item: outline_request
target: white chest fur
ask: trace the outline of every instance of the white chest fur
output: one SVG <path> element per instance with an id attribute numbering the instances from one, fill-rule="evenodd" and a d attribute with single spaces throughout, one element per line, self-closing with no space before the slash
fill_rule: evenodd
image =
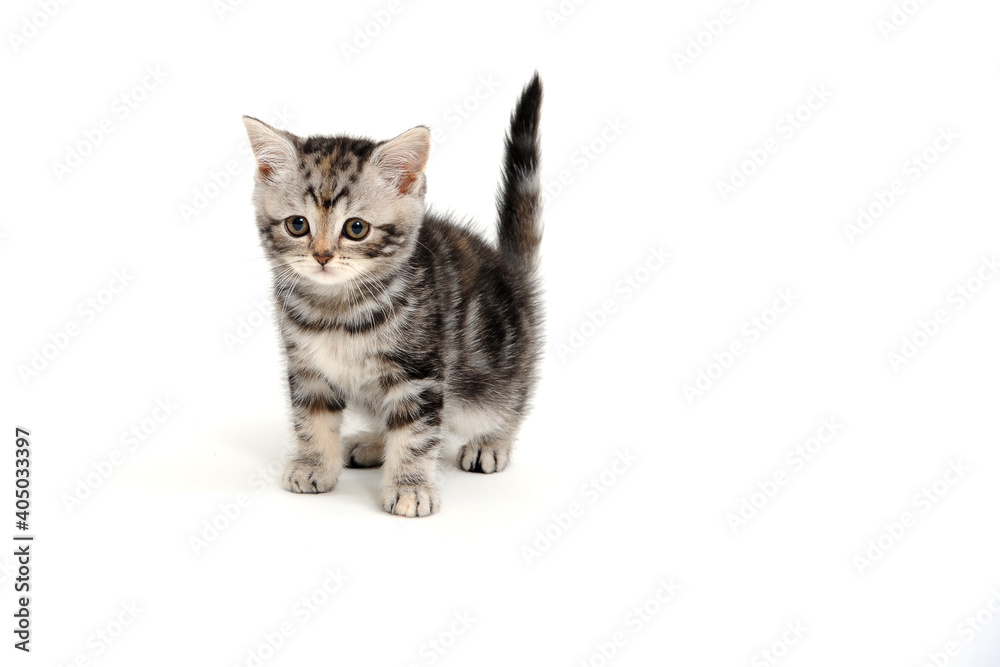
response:
<path id="1" fill-rule="evenodd" d="M 377 380 L 379 376 L 375 345 L 375 339 L 371 336 L 352 334 L 340 329 L 302 333 L 295 338 L 298 348 L 297 357 L 300 363 L 313 368 L 325 375 L 332 383 L 352 396 L 360 396 L 364 387 Z"/>

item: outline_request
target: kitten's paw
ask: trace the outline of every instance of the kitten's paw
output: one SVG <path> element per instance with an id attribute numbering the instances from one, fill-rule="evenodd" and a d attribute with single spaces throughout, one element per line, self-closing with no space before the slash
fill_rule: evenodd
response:
<path id="1" fill-rule="evenodd" d="M 439 496 L 436 487 L 428 485 L 418 485 L 414 486 L 394 486 L 383 489 L 382 496 L 382 506 L 384 511 L 395 515 L 407 517 L 423 517 L 438 511 L 440 504 Z"/>
<path id="2" fill-rule="evenodd" d="M 369 468 L 382 466 L 384 454 L 384 442 L 382 436 L 369 432 L 361 432 L 347 437 L 344 441 L 343 449 L 344 453 L 344 463 L 347 467 L 356 468 Z"/>
<path id="3" fill-rule="evenodd" d="M 506 444 L 500 445 L 493 443 L 476 444 L 470 443 L 460 447 L 458 458 L 459 465 L 464 471 L 484 473 L 493 473 L 502 471 L 508 466 L 510 458 L 510 446 Z"/>
<path id="4" fill-rule="evenodd" d="M 286 490 L 296 493 L 324 493 L 333 489 L 337 480 L 337 470 L 326 470 L 313 463 L 293 459 L 286 467 L 282 479 L 283 486 Z"/>

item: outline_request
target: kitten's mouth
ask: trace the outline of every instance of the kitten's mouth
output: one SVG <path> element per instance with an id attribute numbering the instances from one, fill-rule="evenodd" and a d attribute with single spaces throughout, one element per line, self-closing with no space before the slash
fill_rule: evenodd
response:
<path id="1" fill-rule="evenodd" d="M 331 262 L 324 265 L 314 262 L 305 269 L 298 271 L 305 276 L 318 284 L 329 285 L 345 282 L 349 277 L 343 266 Z"/>

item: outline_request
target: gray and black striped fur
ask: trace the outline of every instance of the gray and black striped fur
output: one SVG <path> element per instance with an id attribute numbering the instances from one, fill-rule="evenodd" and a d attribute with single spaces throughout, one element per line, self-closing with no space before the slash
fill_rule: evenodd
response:
<path id="1" fill-rule="evenodd" d="M 391 140 L 379 142 L 342 136 L 301 138 L 246 116 L 244 120 L 257 163 L 253 200 L 260 239 L 273 270 L 279 329 L 286 353 L 292 417 L 297 444 L 283 477 L 284 486 L 295 493 L 321 493 L 333 489 L 343 466 L 384 466 L 381 505 L 386 512 L 406 516 L 427 516 L 441 506 L 434 479 L 444 437 L 459 439 L 458 466 L 467 471 L 493 473 L 504 469 L 536 383 L 536 368 L 541 348 L 541 314 L 537 269 L 541 233 L 538 130 L 542 89 L 537 74 L 525 88 L 512 116 L 498 200 L 498 244 L 494 245 L 464 227 L 425 209 L 425 171 L 431 137 L 427 127 L 416 127 Z M 356 411 L 373 428 L 342 441 L 340 432 L 344 410 Z M 360 241 L 347 236 L 350 230 L 369 230 Z"/>

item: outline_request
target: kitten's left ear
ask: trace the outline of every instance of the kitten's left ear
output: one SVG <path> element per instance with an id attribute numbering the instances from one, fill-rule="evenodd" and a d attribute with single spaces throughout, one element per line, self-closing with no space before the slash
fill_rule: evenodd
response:
<path id="1" fill-rule="evenodd" d="M 290 139 L 288 134 L 276 129 L 265 123 L 249 116 L 244 116 L 243 121 L 246 127 L 251 147 L 255 156 L 258 168 L 258 177 L 265 180 L 274 180 L 281 171 L 294 165 L 297 158 L 295 146 Z"/>
<path id="2" fill-rule="evenodd" d="M 430 132 L 427 127 L 417 126 L 378 146 L 371 158 L 372 163 L 388 181 L 394 185 L 400 194 L 405 194 L 411 190 L 414 184 L 418 182 L 427 164 L 430 148 Z"/>

